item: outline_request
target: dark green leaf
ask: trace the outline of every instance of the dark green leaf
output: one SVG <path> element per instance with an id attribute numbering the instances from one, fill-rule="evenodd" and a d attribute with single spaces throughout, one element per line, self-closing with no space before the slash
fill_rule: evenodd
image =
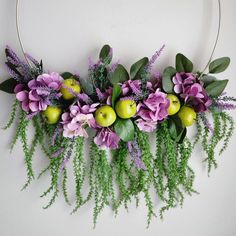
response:
<path id="1" fill-rule="evenodd" d="M 183 143 L 184 139 L 185 138 L 187 133 L 187 129 L 185 127 L 182 132 L 179 136 L 176 141 L 179 143 Z"/>
<path id="2" fill-rule="evenodd" d="M 104 45 L 101 50 L 99 56 L 100 60 L 105 63 L 109 64 L 111 62 L 112 58 L 112 48 L 108 45 Z"/>
<path id="3" fill-rule="evenodd" d="M 172 137 L 172 138 L 176 139 L 182 132 L 184 128 L 180 119 L 178 116 L 171 116 L 168 120 L 168 125 L 170 133 Z"/>
<path id="4" fill-rule="evenodd" d="M 134 127 L 133 122 L 129 119 L 119 119 L 115 122 L 114 127 L 115 131 L 117 134 L 122 140 L 126 142 L 130 141 L 134 139 Z"/>
<path id="5" fill-rule="evenodd" d="M 173 85 L 172 78 L 176 73 L 177 71 L 172 67 L 170 66 L 166 68 L 165 69 L 163 73 L 162 85 L 163 89 L 166 93 L 172 93 L 173 91 Z"/>
<path id="6" fill-rule="evenodd" d="M 110 76 L 110 82 L 114 85 L 120 82 L 125 82 L 123 81 L 129 80 L 129 75 L 126 69 L 120 64 L 118 64 L 117 68 L 115 70 Z"/>
<path id="7" fill-rule="evenodd" d="M 206 87 L 211 83 L 214 81 L 216 81 L 216 78 L 214 76 L 208 75 L 203 75 L 202 79 L 201 80 L 203 81 L 204 85 L 204 87 Z"/>
<path id="8" fill-rule="evenodd" d="M 228 80 L 217 80 L 219 81 L 214 81 L 208 85 L 205 89 L 208 95 L 212 97 L 217 97 L 221 95 L 225 88 L 228 82 Z"/>
<path id="9" fill-rule="evenodd" d="M 138 78 L 141 74 L 145 66 L 148 64 L 149 60 L 147 57 L 145 57 L 141 59 L 132 65 L 130 69 L 130 73 L 131 79 L 137 79 L 137 76 Z"/>
<path id="10" fill-rule="evenodd" d="M 219 58 L 211 62 L 209 66 L 209 73 L 218 73 L 222 72 L 226 70 L 230 63 L 230 58 L 228 57 L 221 57 L 223 58 Z"/>
<path id="11" fill-rule="evenodd" d="M 12 78 L 6 80 L 0 84 L 0 90 L 1 90 L 7 93 L 12 93 L 10 94 L 14 93 L 14 89 L 17 84 L 16 80 Z"/>
<path id="12" fill-rule="evenodd" d="M 120 86 L 116 84 L 116 85 L 113 86 L 112 97 L 112 107 L 114 108 L 115 107 L 115 103 L 118 98 L 120 95 L 122 91 Z"/>
<path id="13" fill-rule="evenodd" d="M 64 78 L 62 79 L 68 79 L 74 76 L 73 75 L 73 74 L 69 72 L 65 72 L 60 75 Z"/>
<path id="14" fill-rule="evenodd" d="M 192 72 L 193 68 L 193 65 L 191 61 L 186 57 L 184 55 L 179 53 L 179 54 L 176 55 L 176 70 L 179 72 Z"/>

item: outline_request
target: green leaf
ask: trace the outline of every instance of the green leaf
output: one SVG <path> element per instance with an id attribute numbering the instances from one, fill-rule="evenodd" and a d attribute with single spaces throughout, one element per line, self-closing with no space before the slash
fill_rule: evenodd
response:
<path id="1" fill-rule="evenodd" d="M 94 89 L 92 84 L 89 80 L 88 82 L 88 79 L 84 79 L 80 77 L 78 78 L 77 76 L 77 79 L 80 83 L 83 91 L 88 95 L 92 95 L 94 93 Z"/>
<path id="2" fill-rule="evenodd" d="M 60 75 L 64 78 L 62 79 L 68 79 L 74 76 L 73 75 L 73 74 L 69 72 L 65 72 Z"/>
<path id="3" fill-rule="evenodd" d="M 117 68 L 115 70 L 110 76 L 110 82 L 114 85 L 120 82 L 125 82 L 123 81 L 129 80 L 129 75 L 126 69 L 120 64 L 118 64 Z"/>
<path id="4" fill-rule="evenodd" d="M 176 70 L 179 72 L 192 72 L 193 70 L 193 65 L 191 61 L 186 57 L 182 54 L 178 53 L 176 56 Z"/>
<path id="5" fill-rule="evenodd" d="M 166 68 L 165 69 L 163 73 L 162 85 L 163 89 L 166 93 L 172 93 L 173 91 L 173 85 L 174 87 L 172 80 L 172 78 L 176 73 L 177 72 L 176 69 L 170 66 Z"/>
<path id="6" fill-rule="evenodd" d="M 115 103 L 118 98 L 120 95 L 122 91 L 120 86 L 116 84 L 116 85 L 113 86 L 112 95 L 112 107 L 114 108 L 115 107 Z"/>
<path id="7" fill-rule="evenodd" d="M 230 58 L 228 57 L 221 57 L 223 58 L 219 58 L 211 62 L 209 66 L 209 73 L 215 74 L 213 73 L 218 73 L 222 72 L 226 70 L 230 63 Z"/>
<path id="8" fill-rule="evenodd" d="M 200 80 L 203 81 L 204 85 L 204 87 L 206 87 L 211 83 L 217 80 L 216 79 L 214 76 L 208 75 L 203 75 L 202 79 Z"/>
<path id="9" fill-rule="evenodd" d="M 112 48 L 108 45 L 104 45 L 101 50 L 99 56 L 100 60 L 105 63 L 109 64 L 111 62 L 112 58 L 112 54 L 111 51 L 112 53 Z"/>
<path id="10" fill-rule="evenodd" d="M 172 138 L 176 138 L 177 137 L 182 133 L 183 129 L 184 128 L 180 119 L 178 116 L 171 116 L 170 118 L 169 116 L 168 123 L 169 131 L 170 131 Z"/>
<path id="11" fill-rule="evenodd" d="M 126 142 L 130 141 L 134 139 L 134 127 L 133 122 L 129 119 L 119 119 L 115 122 L 114 127 L 115 131 L 117 134 L 122 140 Z"/>
<path id="12" fill-rule="evenodd" d="M 142 71 L 147 64 L 148 64 L 149 60 L 147 57 L 145 57 L 141 59 L 132 65 L 130 69 L 130 73 L 131 79 L 137 79 L 137 77 L 139 77 L 141 75 Z"/>
<path id="13" fill-rule="evenodd" d="M 4 92 L 12 94 L 13 92 L 14 94 L 14 89 L 17 84 L 17 81 L 15 79 L 11 78 L 6 80 L 0 84 L 0 90 L 4 91 Z"/>
<path id="14" fill-rule="evenodd" d="M 214 81 L 208 85 L 205 89 L 208 95 L 212 97 L 217 97 L 221 95 L 225 88 L 228 82 L 228 80 L 216 80 L 218 81 Z"/>

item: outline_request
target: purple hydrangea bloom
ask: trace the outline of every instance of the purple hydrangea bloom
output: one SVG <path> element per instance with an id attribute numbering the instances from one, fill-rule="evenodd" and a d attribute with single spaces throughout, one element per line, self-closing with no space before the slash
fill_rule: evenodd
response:
<path id="1" fill-rule="evenodd" d="M 74 105 L 70 106 L 69 111 L 62 114 L 62 118 L 63 130 L 63 136 L 66 137 L 71 138 L 79 136 L 83 137 L 88 138 L 88 135 L 86 131 L 86 127 L 88 126 L 94 128 L 96 127 L 96 123 L 94 118 L 93 113 L 96 109 L 96 108 L 99 104 L 99 103 L 88 105 L 81 105 L 79 101 L 78 101 L 76 105 Z"/>
<path id="2" fill-rule="evenodd" d="M 161 121 L 167 118 L 168 114 L 169 101 L 166 97 L 166 94 L 160 91 L 160 89 L 156 89 L 156 91 L 150 94 L 149 95 L 145 101 L 139 103 L 137 107 L 137 116 L 138 118 L 136 122 L 140 130 L 148 132 L 152 132 L 155 128 L 158 121 Z M 138 119 L 141 118 L 142 120 Z"/>
<path id="3" fill-rule="evenodd" d="M 114 132 L 109 128 L 101 128 L 97 133 L 94 139 L 95 144 L 102 148 L 117 149 L 119 146 L 120 137 Z"/>
<path id="4" fill-rule="evenodd" d="M 179 73 L 176 73 L 172 80 L 174 84 L 174 89 L 175 93 L 180 94 L 180 96 L 186 104 L 191 105 L 197 113 L 198 112 L 203 112 L 207 110 L 208 108 L 212 103 L 211 99 L 209 97 L 203 87 L 203 85 L 202 81 L 198 80 L 198 79 L 195 74 L 191 73 L 188 73 L 183 72 Z"/>
<path id="5" fill-rule="evenodd" d="M 43 74 L 38 76 L 37 79 L 34 79 L 28 82 L 28 88 L 22 84 L 18 84 L 15 88 L 16 97 L 22 104 L 22 109 L 27 112 L 34 113 L 35 113 L 46 110 L 47 106 L 50 105 L 52 100 L 54 99 L 58 99 L 61 95 L 59 91 L 60 88 L 62 83 L 63 79 L 58 73 L 53 72 L 49 74 Z"/>

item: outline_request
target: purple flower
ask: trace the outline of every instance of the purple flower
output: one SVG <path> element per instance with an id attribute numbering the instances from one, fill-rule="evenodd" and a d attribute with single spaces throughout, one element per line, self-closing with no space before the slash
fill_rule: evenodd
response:
<path id="1" fill-rule="evenodd" d="M 74 105 L 70 106 L 69 111 L 62 114 L 62 118 L 63 130 L 63 136 L 66 137 L 71 138 L 79 136 L 83 137 L 88 138 L 88 135 L 86 131 L 86 127 L 88 126 L 94 128 L 96 123 L 94 118 L 93 113 L 96 109 L 96 108 L 99 104 L 98 103 L 90 105 L 81 105 L 78 101 L 76 105 Z"/>
<path id="2" fill-rule="evenodd" d="M 38 76 L 37 79 L 34 79 L 28 82 L 28 88 L 22 84 L 18 84 L 15 88 L 16 97 L 22 104 L 22 109 L 27 112 L 37 113 L 38 112 L 46 110 L 47 106 L 51 104 L 53 99 L 58 99 L 61 95 L 59 92 L 63 79 L 58 73 L 53 72 L 50 74 L 43 74 Z"/>
<path id="3" fill-rule="evenodd" d="M 202 81 L 198 80 L 198 78 L 192 73 L 188 73 L 182 72 L 180 73 L 176 73 L 172 80 L 174 84 L 174 89 L 175 93 L 179 94 L 185 103 L 193 107 L 196 112 L 203 112 L 207 110 L 208 108 L 212 103 L 211 99 L 209 97 L 203 87 L 203 85 Z"/>
<path id="4" fill-rule="evenodd" d="M 143 121 L 139 119 L 136 120 L 137 124 L 140 130 L 148 132 L 152 132 L 158 121 L 161 121 L 167 118 L 168 114 L 169 101 L 166 97 L 166 93 L 160 92 L 160 89 L 155 89 L 157 90 L 153 93 L 149 94 L 148 98 L 142 102 L 139 103 L 137 107 L 137 117 L 140 117 Z"/>
<path id="5" fill-rule="evenodd" d="M 101 128 L 97 133 L 94 139 L 95 145 L 96 143 L 99 147 L 104 148 L 117 149 L 119 146 L 120 137 L 114 132 L 109 128 Z"/>
<path id="6" fill-rule="evenodd" d="M 106 105 L 111 105 L 112 88 L 113 87 L 110 87 L 104 92 L 103 92 L 98 88 L 96 88 L 96 93 L 100 102 L 103 103 L 108 104 Z"/>
<path id="7" fill-rule="evenodd" d="M 126 81 L 121 85 L 122 93 L 123 96 L 129 96 L 133 94 L 138 95 L 142 94 L 141 93 L 141 81 L 139 80 L 130 80 Z"/>

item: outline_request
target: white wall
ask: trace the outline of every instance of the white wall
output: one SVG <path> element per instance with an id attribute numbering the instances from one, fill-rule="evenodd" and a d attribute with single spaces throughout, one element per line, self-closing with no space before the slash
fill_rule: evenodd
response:
<path id="1" fill-rule="evenodd" d="M 90 55 L 96 58 L 100 48 L 105 42 L 113 46 L 115 58 L 120 58 L 121 62 L 129 67 L 131 63 L 143 56 L 149 56 L 165 42 L 167 46 L 157 65 L 160 70 L 166 65 L 173 64 L 175 54 L 180 51 L 191 58 L 199 68 L 203 68 L 208 59 L 215 35 L 217 24 L 217 0 L 124 0 L 89 0 L 85 1 L 71 0 L 21 0 L 21 25 L 22 37 L 26 50 L 37 58 L 42 58 L 47 69 L 51 71 L 55 70 L 60 72 L 68 70 L 86 75 L 87 59 Z M 72 216 L 69 214 L 71 209 L 65 205 L 61 196 L 53 207 L 46 211 L 41 208 L 46 203 L 45 199 L 40 199 L 39 196 L 48 185 L 47 176 L 31 185 L 28 190 L 20 193 L 20 188 L 25 180 L 25 173 L 23 161 L 23 156 L 19 143 L 11 155 L 9 151 L 9 145 L 15 128 L 0 132 L 0 236 L 73 236 L 78 235 L 97 236 L 120 235 L 209 236 L 236 236 L 236 227 L 235 223 L 236 213 L 236 171 L 235 146 L 236 136 L 234 136 L 228 149 L 222 157 L 218 158 L 219 168 L 211 173 L 211 178 L 207 178 L 207 172 L 202 162 L 203 157 L 195 152 L 190 162 L 196 173 L 195 187 L 201 194 L 186 199 L 183 209 L 178 208 L 168 212 L 163 223 L 158 219 L 154 220 L 149 230 L 145 230 L 146 222 L 146 211 L 143 202 L 138 210 L 132 205 L 128 214 L 123 209 L 115 220 L 110 208 L 106 209 L 100 218 L 96 229 L 92 230 L 92 204 L 82 208 L 80 212 Z M 222 4 L 223 17 L 221 35 L 215 56 L 230 56 L 232 60 L 231 67 L 220 77 L 230 79 L 228 90 L 230 94 L 235 95 L 236 53 L 236 0 L 224 0 Z M 15 1 L 0 0 L 0 73 L 1 81 L 7 77 L 3 64 L 4 60 L 4 48 L 7 43 L 20 52 L 19 43 L 16 36 L 15 19 Z M 7 121 L 13 97 L 0 92 L 0 124 L 2 125 Z M 45 158 L 39 151 L 36 156 L 36 170 L 45 165 Z"/>

